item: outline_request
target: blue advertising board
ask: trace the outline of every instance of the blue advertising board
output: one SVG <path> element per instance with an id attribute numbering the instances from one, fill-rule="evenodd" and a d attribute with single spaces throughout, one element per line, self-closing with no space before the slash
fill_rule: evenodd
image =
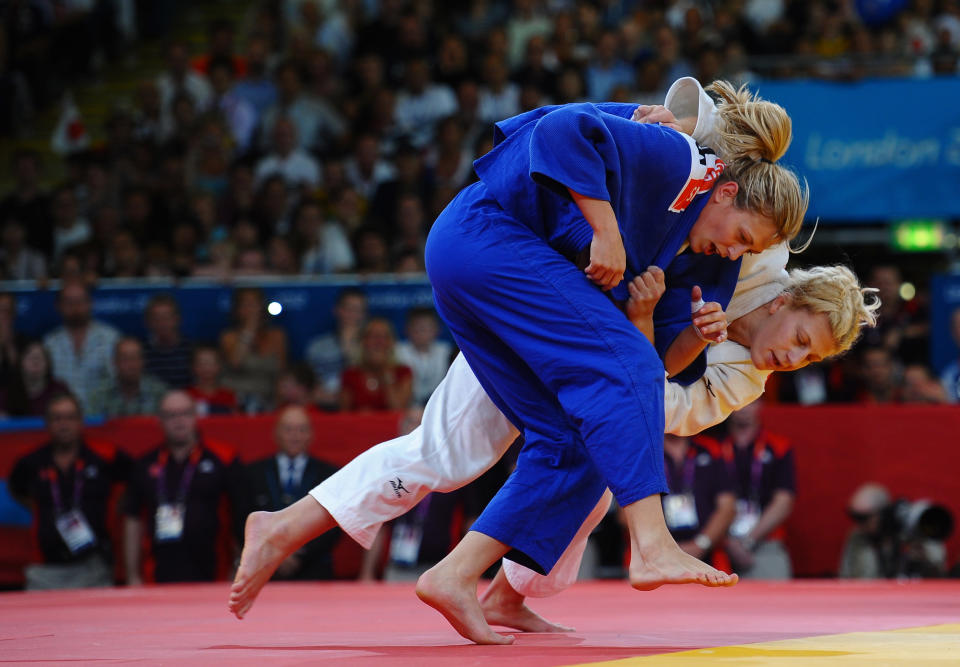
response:
<path id="1" fill-rule="evenodd" d="M 425 277 L 401 279 L 392 275 L 361 281 L 348 278 L 315 279 L 285 282 L 259 281 L 256 286 L 262 288 L 266 302 L 277 301 L 283 308 L 273 319 L 273 324 L 283 327 L 287 333 L 292 356 L 299 359 L 309 339 L 333 329 L 332 310 L 339 292 L 346 287 L 356 287 L 367 295 L 370 314 L 389 318 L 396 328 L 398 336 L 402 338 L 406 315 L 410 307 L 433 306 L 432 290 Z M 169 293 L 178 301 L 182 315 L 182 332 L 192 341 L 216 343 L 220 332 L 230 324 L 232 287 L 212 284 L 193 284 L 179 285 L 143 282 L 127 285 L 107 282 L 93 292 L 94 317 L 111 324 L 127 334 L 143 338 L 146 334 L 143 313 L 150 298 L 159 293 Z M 40 337 L 60 324 L 60 318 L 56 308 L 56 290 L 12 290 L 17 296 L 17 330 L 31 336 Z"/>
<path id="2" fill-rule="evenodd" d="M 940 77 L 927 79 L 889 79 L 854 82 L 792 81 L 760 81 L 750 85 L 763 97 L 783 105 L 793 120 L 793 144 L 783 159 L 809 181 L 811 192 L 809 217 L 821 217 L 826 221 L 883 221 L 912 218 L 960 218 L 960 104 L 960 77 Z"/>

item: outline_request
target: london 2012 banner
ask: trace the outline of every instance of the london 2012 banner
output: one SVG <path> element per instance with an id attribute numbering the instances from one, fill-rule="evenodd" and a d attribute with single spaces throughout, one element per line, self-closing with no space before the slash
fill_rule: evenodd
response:
<path id="1" fill-rule="evenodd" d="M 783 160 L 808 181 L 811 189 L 810 217 L 818 216 L 824 221 L 885 221 L 908 218 L 960 218 L 960 77 L 939 77 L 924 79 L 873 79 L 852 83 L 809 81 L 754 81 L 750 86 L 765 98 L 783 105 L 793 119 L 794 140 Z"/>

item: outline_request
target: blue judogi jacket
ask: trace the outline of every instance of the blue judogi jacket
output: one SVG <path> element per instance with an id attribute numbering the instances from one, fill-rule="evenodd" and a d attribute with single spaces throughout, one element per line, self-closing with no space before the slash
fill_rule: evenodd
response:
<path id="1" fill-rule="evenodd" d="M 586 197 L 609 201 L 617 218 L 626 253 L 625 280 L 610 292 L 619 301 L 629 297 L 625 284 L 652 264 L 664 268 L 668 288 L 654 315 L 656 347 L 661 358 L 678 334 L 690 323 L 690 287 L 700 284 L 706 301 L 718 301 L 725 308 L 736 285 L 740 262 L 687 252 L 677 255 L 708 199 L 708 194 L 724 166 L 709 149 L 698 146 L 691 137 L 661 126 L 630 121 L 635 104 L 576 104 L 543 107 L 496 123 L 493 149 L 473 163 L 477 174 L 500 205 L 516 220 L 528 226 L 559 252 L 571 258 L 590 245 L 594 232 L 568 193 L 568 188 Z M 684 383 L 698 379 L 707 365 L 704 354 L 678 378 Z"/>

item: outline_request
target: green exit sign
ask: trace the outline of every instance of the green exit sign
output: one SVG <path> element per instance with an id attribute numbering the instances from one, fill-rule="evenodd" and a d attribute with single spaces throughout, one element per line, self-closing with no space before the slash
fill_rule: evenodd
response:
<path id="1" fill-rule="evenodd" d="M 936 251 L 944 248 L 946 234 L 944 222 L 937 220 L 910 220 L 893 224 L 891 230 L 891 244 L 894 249 L 907 252 L 913 252 Z"/>

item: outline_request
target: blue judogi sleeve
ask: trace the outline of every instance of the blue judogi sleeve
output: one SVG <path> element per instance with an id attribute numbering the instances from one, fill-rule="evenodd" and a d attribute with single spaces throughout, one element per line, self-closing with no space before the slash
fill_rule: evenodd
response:
<path id="1" fill-rule="evenodd" d="M 667 350 L 682 330 L 691 324 L 690 295 L 693 286 L 701 286 L 704 302 L 717 301 L 725 310 L 732 296 L 739 276 L 740 261 L 731 261 L 716 255 L 708 256 L 695 254 L 688 250 L 674 258 L 665 271 L 666 290 L 654 310 L 654 324 L 655 346 L 661 359 L 665 357 Z M 672 377 L 671 380 L 687 386 L 701 377 L 706 369 L 709 345 L 687 368 Z"/>
<path id="2" fill-rule="evenodd" d="M 493 145 L 495 146 L 529 122 L 536 121 L 551 112 L 560 109 L 564 105 L 547 105 L 494 123 L 494 130 Z M 600 103 L 592 105 L 605 113 L 623 118 L 630 119 L 637 105 L 620 103 Z"/>
<path id="3" fill-rule="evenodd" d="M 565 106 L 543 116 L 537 123 L 531 135 L 530 146 L 530 177 L 538 184 L 551 190 L 562 197 L 569 198 L 568 188 L 584 196 L 600 200 L 611 201 L 611 189 L 608 184 L 619 183 L 621 158 L 619 149 L 610 130 L 591 104 Z"/>

